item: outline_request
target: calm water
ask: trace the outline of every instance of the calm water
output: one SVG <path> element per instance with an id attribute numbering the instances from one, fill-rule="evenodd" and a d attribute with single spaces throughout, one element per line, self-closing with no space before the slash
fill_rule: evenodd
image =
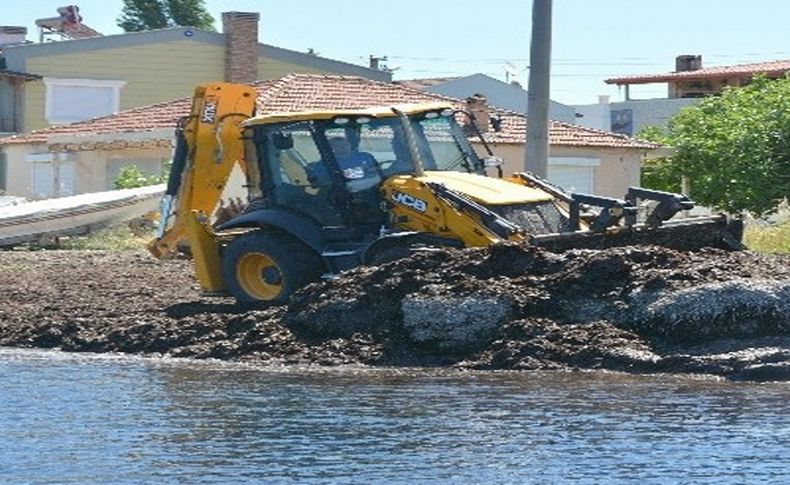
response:
<path id="1" fill-rule="evenodd" d="M 637 480 L 646 483 L 789 483 L 790 475 L 790 384 L 742 384 L 690 378 L 640 377 L 590 373 L 469 373 L 430 371 L 284 370 L 215 363 L 82 355 L 0 348 L 0 483 L 12 483 L 493 483 L 620 482 Z"/>

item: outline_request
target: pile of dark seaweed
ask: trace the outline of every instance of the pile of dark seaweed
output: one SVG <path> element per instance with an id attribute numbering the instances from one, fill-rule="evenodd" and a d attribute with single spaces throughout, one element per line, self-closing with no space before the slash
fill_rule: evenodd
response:
<path id="1" fill-rule="evenodd" d="M 444 366 L 473 369 L 603 369 L 637 373 L 697 373 L 752 380 L 790 380 L 790 256 L 706 249 L 689 253 L 650 245 L 556 253 L 517 245 L 502 245 L 488 249 L 444 250 L 417 253 L 413 257 L 374 267 L 359 268 L 333 280 L 315 283 L 296 293 L 288 306 L 242 307 L 227 299 L 201 297 L 188 261 L 159 261 L 141 252 L 65 251 L 0 251 L 0 283 L 4 298 L 0 309 L 0 346 L 55 348 L 70 351 L 164 354 L 176 357 L 235 359 L 271 364 L 402 366 Z"/>

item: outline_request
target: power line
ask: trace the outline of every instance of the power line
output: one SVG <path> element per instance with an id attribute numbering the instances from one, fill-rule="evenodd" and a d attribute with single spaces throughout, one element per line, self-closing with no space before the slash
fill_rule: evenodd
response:
<path id="1" fill-rule="evenodd" d="M 666 65 L 674 59 L 662 57 L 629 57 L 613 57 L 597 60 L 593 58 L 554 58 L 551 63 L 558 65 L 643 65 L 647 66 L 658 65 Z M 472 62 L 493 63 L 516 62 L 529 62 L 529 58 L 467 58 L 445 57 L 425 57 L 389 55 L 390 59 L 414 61 L 468 63 Z M 782 51 L 754 53 L 710 53 L 702 54 L 706 58 L 724 58 L 757 57 L 790 56 L 790 52 Z"/>

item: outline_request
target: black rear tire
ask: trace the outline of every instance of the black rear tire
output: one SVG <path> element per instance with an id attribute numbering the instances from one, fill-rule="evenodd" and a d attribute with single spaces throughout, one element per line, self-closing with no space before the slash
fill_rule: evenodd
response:
<path id="1" fill-rule="evenodd" d="M 222 274 L 228 291 L 237 301 L 245 303 L 261 302 L 280 303 L 286 302 L 292 293 L 320 277 L 324 265 L 319 255 L 313 250 L 287 234 L 259 230 L 243 234 L 230 242 L 223 252 L 222 261 Z"/>

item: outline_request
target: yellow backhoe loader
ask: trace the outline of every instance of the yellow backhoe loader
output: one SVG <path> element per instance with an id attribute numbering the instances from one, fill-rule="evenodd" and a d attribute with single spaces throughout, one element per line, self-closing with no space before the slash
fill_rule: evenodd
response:
<path id="1" fill-rule="evenodd" d="M 278 113 L 254 116 L 256 91 L 251 87 L 215 82 L 197 87 L 191 113 L 178 124 L 175 157 L 162 207 L 158 236 L 149 246 L 154 255 L 165 258 L 188 246 L 203 290 L 209 293 L 230 294 L 240 301 L 284 302 L 294 291 L 313 280 L 364 264 L 378 264 L 422 250 L 438 247 L 481 247 L 508 241 L 522 241 L 555 249 L 669 242 L 681 245 L 740 247 L 740 227 L 722 216 L 670 220 L 676 213 L 693 208 L 693 202 L 681 195 L 632 187 L 622 200 L 567 192 L 526 172 L 506 178 L 486 176 L 486 170 L 500 169 L 501 161 L 490 155 L 480 159 L 468 141 L 465 130 L 475 126 L 449 104 L 416 104 L 363 109 Z M 230 173 L 237 163 L 246 176 L 249 203 L 244 212 L 217 226 L 212 226 L 210 216 L 215 210 Z M 638 207 L 642 201 L 652 201 L 652 211 L 638 218 Z"/>

